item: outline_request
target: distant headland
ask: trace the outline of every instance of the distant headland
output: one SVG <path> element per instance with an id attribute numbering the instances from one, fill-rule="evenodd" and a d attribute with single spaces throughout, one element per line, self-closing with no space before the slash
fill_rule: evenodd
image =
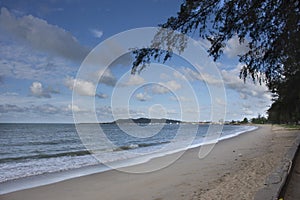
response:
<path id="1" fill-rule="evenodd" d="M 168 119 L 162 118 L 163 119 L 151 118 L 138 118 L 136 119 L 130 118 L 128 119 L 120 119 L 110 122 L 100 123 L 103 124 L 123 124 L 121 123 L 128 124 L 132 123 L 139 124 L 158 124 L 158 123 L 173 124 L 186 123 L 179 120 Z"/>

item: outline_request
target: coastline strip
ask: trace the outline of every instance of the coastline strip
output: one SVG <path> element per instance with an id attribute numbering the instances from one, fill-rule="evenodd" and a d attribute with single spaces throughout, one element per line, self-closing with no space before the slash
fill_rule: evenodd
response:
<path id="1" fill-rule="evenodd" d="M 210 153 L 209 155 L 202 159 L 197 158 L 199 149 L 196 148 L 188 150 L 175 162 L 171 165 L 155 172 L 140 174 L 133 174 L 112 170 L 62 181 L 57 183 L 1 195 L 0 199 L 10 200 L 36 200 L 40 199 L 47 200 L 54 200 L 109 199 L 135 200 L 140 199 L 150 200 L 157 199 L 161 199 L 165 200 L 172 199 L 234 199 L 253 199 L 255 195 L 260 189 L 265 187 L 265 181 L 272 171 L 278 167 L 295 140 L 300 131 L 288 131 L 284 130 L 274 131 L 272 126 L 268 125 L 264 125 L 258 129 L 247 134 L 242 134 L 227 140 L 220 141 Z M 146 163 L 134 166 L 131 168 L 150 167 L 154 167 L 159 163 L 170 157 L 175 156 L 173 154 L 153 159 Z"/>
<path id="2" fill-rule="evenodd" d="M 210 144 L 215 142 L 206 141 L 206 143 L 192 144 L 187 147 L 165 152 L 158 152 L 154 154 L 151 154 L 130 159 L 117 161 L 110 164 L 110 166 L 114 166 L 112 169 L 104 164 L 93 165 L 84 167 L 57 172 L 43 174 L 21 178 L 0 183 L 0 195 L 26 189 L 52 184 L 71 179 L 103 172 L 115 169 L 117 168 L 128 167 L 141 164 L 148 162 L 153 159 L 169 155 L 174 154 L 192 149 L 199 148 L 204 145 Z M 239 136 L 239 135 L 248 133 L 256 130 L 259 127 L 251 126 L 249 129 L 232 134 L 220 137 L 217 143 L 226 140 Z M 87 154 L 87 150 L 81 152 Z"/>

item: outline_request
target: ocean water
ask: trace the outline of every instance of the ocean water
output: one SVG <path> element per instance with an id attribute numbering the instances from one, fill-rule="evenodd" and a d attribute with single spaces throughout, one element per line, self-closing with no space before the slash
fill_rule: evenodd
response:
<path id="1" fill-rule="evenodd" d="M 79 168 L 129 159 L 145 155 L 153 156 L 166 154 L 177 149 L 182 148 L 183 143 L 186 149 L 200 146 L 204 141 L 209 125 L 181 124 L 155 124 L 147 125 L 148 130 L 154 130 L 151 136 L 142 129 L 138 129 L 130 124 L 125 124 L 122 129 L 116 124 L 102 124 L 100 127 L 104 134 L 100 135 L 97 133 L 98 129 L 93 124 L 87 124 L 83 125 L 86 134 L 79 135 L 74 124 L 0 124 L 0 183 L 31 176 L 69 170 Z M 221 136 L 219 140 L 233 137 L 256 128 L 252 126 L 242 126 L 224 125 Z M 94 146 L 100 159 L 97 159 L 86 149 L 88 141 Z M 181 138 L 177 138 L 179 128 L 185 131 Z M 190 139 L 189 145 L 181 142 L 188 138 Z M 143 128 L 143 125 L 139 127 Z"/>

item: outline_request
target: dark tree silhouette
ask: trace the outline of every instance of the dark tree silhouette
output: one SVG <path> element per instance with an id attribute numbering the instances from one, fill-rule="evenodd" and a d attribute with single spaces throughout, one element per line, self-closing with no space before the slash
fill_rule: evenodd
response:
<path id="1" fill-rule="evenodd" d="M 169 32 L 159 31 L 154 38 L 151 46 L 141 49 L 137 49 L 133 51 L 135 58 L 132 69 L 132 74 L 141 70 L 153 59 L 160 59 L 164 62 L 170 58 L 174 49 L 182 52 L 186 46 L 186 41 L 183 37 L 173 32 L 174 31 L 188 35 L 197 33 L 200 37 L 209 41 L 211 45 L 208 52 L 216 61 L 222 54 L 228 40 L 235 36 L 239 38 L 239 43 L 246 43 L 249 51 L 239 56 L 239 61 L 245 64 L 239 75 L 245 80 L 250 76 L 255 81 L 261 82 L 264 81 L 272 92 L 277 95 L 275 100 L 285 101 L 292 99 L 292 105 L 299 104 L 299 88 L 296 92 L 298 96 L 298 103 L 286 93 L 289 87 L 292 87 L 289 79 L 298 80 L 295 76 L 299 77 L 300 69 L 300 36 L 299 32 L 300 26 L 300 0 L 190 0 L 186 0 L 181 6 L 179 11 L 176 17 L 170 17 L 165 24 L 159 26 L 170 31 Z M 163 45 L 167 51 L 160 50 Z M 269 113 L 275 109 L 275 107 L 270 109 Z M 284 93 L 285 97 L 281 97 Z"/>
<path id="2" fill-rule="evenodd" d="M 300 118 L 300 88 L 299 90 L 300 82 L 300 72 L 298 71 L 294 73 L 296 74 L 290 75 L 286 74 L 285 80 L 276 86 L 275 101 L 271 107 L 268 111 L 269 115 L 269 121 L 273 123 L 292 123 L 299 124 Z"/>
<path id="3" fill-rule="evenodd" d="M 263 124 L 267 123 L 267 119 L 263 116 L 262 117 L 259 113 L 257 118 L 252 118 L 251 121 L 252 123 L 257 124 Z"/>
<path id="4" fill-rule="evenodd" d="M 241 123 L 245 124 L 249 122 L 247 118 L 245 117 Z"/>

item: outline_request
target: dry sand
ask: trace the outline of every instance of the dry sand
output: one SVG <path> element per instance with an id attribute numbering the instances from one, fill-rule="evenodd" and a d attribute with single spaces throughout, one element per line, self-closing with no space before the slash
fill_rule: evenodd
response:
<path id="1" fill-rule="evenodd" d="M 277 167 L 299 132 L 297 131 L 289 131 L 269 125 L 265 125 L 254 131 L 226 140 L 219 142 L 210 153 L 209 155 L 202 159 L 198 158 L 199 148 L 192 149 L 185 152 L 183 156 L 171 165 L 165 168 L 154 172 L 141 174 L 134 174 L 126 173 L 115 170 L 105 172 L 72 179 L 53 184 L 15 192 L 0 196 L 0 200 L 93 200 L 131 200 L 150 199 L 154 200 L 195 199 L 238 199 L 253 199 L 255 194 L 260 188 L 264 187 L 265 180 L 272 171 Z M 145 164 L 134 167 L 154 166 L 173 155 L 163 157 L 154 159 Z"/>

